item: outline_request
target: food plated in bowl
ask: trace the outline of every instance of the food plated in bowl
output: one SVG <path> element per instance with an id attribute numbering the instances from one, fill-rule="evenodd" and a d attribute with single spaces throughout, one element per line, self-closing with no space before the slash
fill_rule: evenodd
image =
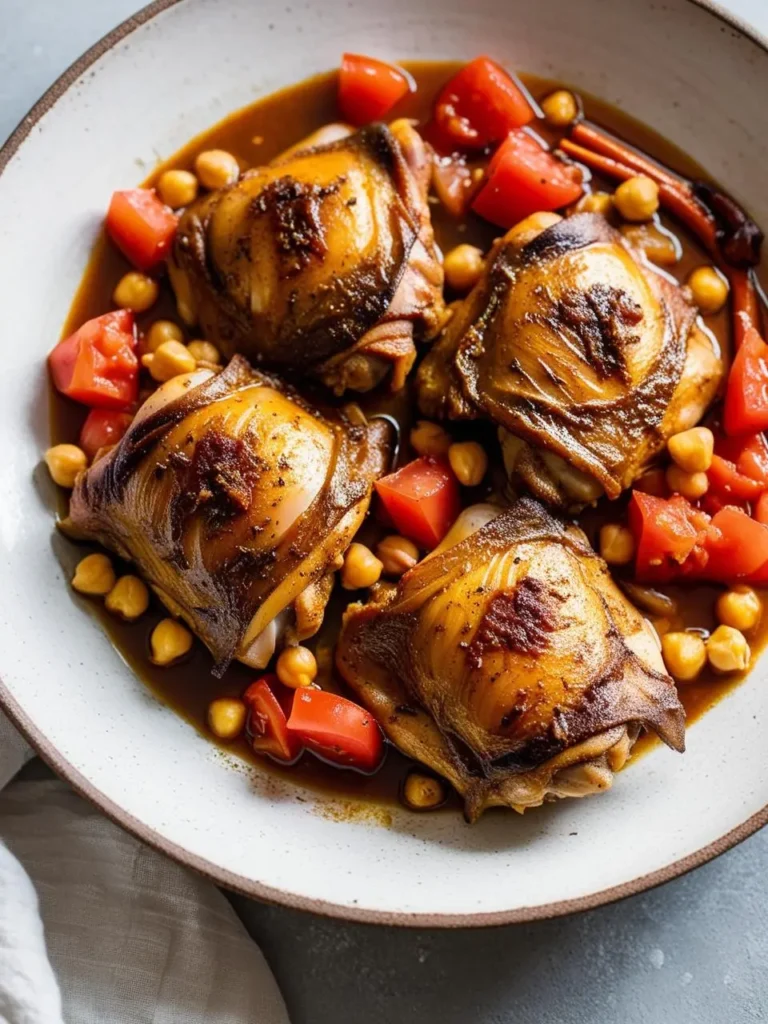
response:
<path id="1" fill-rule="evenodd" d="M 340 110 L 335 75 L 308 82 L 240 113 L 166 162 L 140 190 L 121 191 L 109 204 L 108 228 L 50 364 L 61 394 L 54 408 L 55 441 L 81 446 L 47 455 L 54 477 L 75 487 L 64 529 L 72 538 L 102 542 L 119 561 L 98 550 L 72 572 L 75 589 L 91 595 L 125 654 L 189 718 L 206 693 L 207 732 L 257 751 L 258 774 L 290 795 L 290 778 L 328 804 L 329 786 L 364 807 L 388 772 L 389 808 L 400 787 L 407 805 L 425 810 L 450 799 L 435 828 L 453 830 L 458 805 L 475 821 L 486 806 L 540 808 L 552 798 L 607 791 L 645 728 L 682 750 L 684 703 L 693 713 L 720 694 L 759 648 L 759 579 L 761 479 L 743 470 L 760 464 L 759 442 L 722 425 L 716 398 L 732 380 L 726 312 L 714 315 L 712 292 L 727 300 L 727 283 L 711 268 L 722 259 L 741 312 L 754 314 L 747 271 L 728 263 L 730 238 L 696 237 L 655 215 L 667 196 L 719 230 L 721 193 L 692 193 L 690 163 L 669 149 L 649 147 L 655 165 L 624 144 L 636 130 L 590 98 L 528 77 L 529 94 L 496 63 L 483 58 L 468 64 L 384 69 L 405 94 L 364 125 L 350 106 L 350 67 L 343 68 Z M 603 145 L 619 145 L 609 168 L 628 188 L 588 174 Z M 83 365 L 118 353 L 101 380 L 83 382 Z M 745 522 L 753 532 L 749 565 L 733 563 Z M 669 758 L 656 753 L 620 780 L 626 786 Z M 292 109 L 322 114 L 300 117 L 291 137 L 284 129 Z M 750 496 L 733 500 L 741 477 L 751 480 Z M 73 398 L 93 411 L 74 413 Z"/>

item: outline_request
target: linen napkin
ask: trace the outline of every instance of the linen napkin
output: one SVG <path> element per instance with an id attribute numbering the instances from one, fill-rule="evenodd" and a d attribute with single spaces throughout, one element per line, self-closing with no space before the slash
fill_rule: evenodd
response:
<path id="1" fill-rule="evenodd" d="M 59 780 L 10 781 L 31 753 L 5 716 L 0 713 L 0 804 L 0 1024 L 170 1024 L 289 1024 L 284 1003 L 268 966 L 222 894 L 212 884 L 163 857 L 115 826 Z"/>

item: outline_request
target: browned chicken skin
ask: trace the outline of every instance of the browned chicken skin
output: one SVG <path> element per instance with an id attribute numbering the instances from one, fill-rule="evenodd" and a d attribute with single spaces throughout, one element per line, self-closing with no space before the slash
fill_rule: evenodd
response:
<path id="1" fill-rule="evenodd" d="M 202 326 L 203 333 L 227 355 L 243 353 L 255 364 L 299 375 L 311 375 L 340 393 L 348 388 L 365 392 L 392 370 L 392 388 L 400 388 L 416 356 L 414 339 L 433 337 L 443 320 L 442 266 L 437 255 L 427 201 L 431 165 L 428 148 L 410 124 L 402 120 L 389 128 L 380 124 L 303 149 L 292 150 L 268 166 L 248 171 L 237 183 L 204 196 L 187 209 L 181 219 L 169 270 L 183 319 Z"/>
<path id="2" fill-rule="evenodd" d="M 508 805 L 520 810 L 556 796 L 581 796 L 610 787 L 614 771 L 623 765 L 641 726 L 655 730 L 674 750 L 684 747 L 684 714 L 673 683 L 665 671 L 654 631 L 614 585 L 605 563 L 591 550 L 582 532 L 555 519 L 537 502 L 527 497 L 505 512 L 485 505 L 466 510 L 439 549 L 404 575 L 399 584 L 365 605 L 351 606 L 346 615 L 336 660 L 343 677 L 401 750 L 444 775 L 465 799 L 467 817 L 474 821 L 488 805 Z"/>
<path id="3" fill-rule="evenodd" d="M 636 479 L 674 433 L 696 424 L 712 401 L 724 369 L 708 338 L 695 323 L 695 312 L 677 286 L 635 254 L 601 216 L 581 213 L 536 233 L 513 229 L 494 247 L 481 280 L 466 300 L 458 305 L 442 337 L 420 366 L 417 381 L 420 405 L 425 415 L 458 418 L 488 417 L 498 425 L 508 473 L 550 504 L 571 508 L 593 501 L 604 493 L 614 499 Z"/>
<path id="4" fill-rule="evenodd" d="M 172 379 L 147 400 L 121 442 L 102 457 L 79 479 L 72 495 L 67 531 L 79 537 L 95 540 L 135 563 L 170 610 L 184 618 L 211 650 L 220 674 L 233 658 L 264 668 L 286 631 L 295 641 L 318 630 L 331 589 L 333 572 L 367 512 L 374 480 L 388 469 L 392 429 L 382 420 L 354 427 L 339 413 L 318 414 L 283 384 L 252 369 L 240 356 L 216 376 L 206 370 Z"/>

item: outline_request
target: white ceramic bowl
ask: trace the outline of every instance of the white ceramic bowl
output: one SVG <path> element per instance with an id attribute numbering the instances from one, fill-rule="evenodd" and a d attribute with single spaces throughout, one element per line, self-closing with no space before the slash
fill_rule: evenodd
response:
<path id="1" fill-rule="evenodd" d="M 155 162 L 232 110 L 288 83 L 336 65 L 343 49 L 362 50 L 393 58 L 468 58 L 487 51 L 517 68 L 562 79 L 622 106 L 686 149 L 768 226 L 766 91 L 768 87 L 768 50 L 715 10 L 689 0 L 580 0 L 472 0 L 357 0 L 180 0 L 160 0 L 98 44 L 52 88 L 0 153 L 0 437 L 0 694 L 3 706 L 52 766 L 119 823 L 177 859 L 246 894 L 343 917 L 400 924 L 471 925 L 530 919 L 596 905 L 672 877 L 729 847 L 768 820 L 767 662 L 690 731 L 684 757 L 659 748 L 621 776 L 610 794 L 551 806 L 524 815 L 493 813 L 471 828 L 455 816 L 421 816 L 396 811 L 388 828 L 377 817 L 338 815 L 333 804 L 229 761 L 138 682 L 66 584 L 73 554 L 53 533 L 53 489 L 38 463 L 48 435 L 44 355 L 57 338 L 111 192 L 137 183 Z"/>

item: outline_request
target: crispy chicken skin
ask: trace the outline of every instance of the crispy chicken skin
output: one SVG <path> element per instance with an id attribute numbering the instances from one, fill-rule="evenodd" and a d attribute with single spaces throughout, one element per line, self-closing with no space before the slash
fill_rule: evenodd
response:
<path id="1" fill-rule="evenodd" d="M 353 427 L 340 413 L 318 413 L 280 382 L 254 370 L 238 355 L 217 376 L 205 370 L 172 379 L 147 400 L 121 442 L 93 464 L 74 487 L 66 529 L 71 535 L 96 541 L 134 563 L 169 608 L 184 619 L 210 649 L 220 675 L 234 657 L 256 667 L 265 666 L 284 632 L 299 640 L 319 629 L 331 587 L 331 575 L 367 512 L 374 480 L 389 468 L 393 431 L 383 419 Z"/>
<path id="2" fill-rule="evenodd" d="M 493 249 L 481 280 L 466 300 L 458 305 L 444 333 L 419 368 L 417 383 L 420 405 L 425 415 L 453 418 L 489 417 L 498 426 L 508 473 L 550 504 L 575 509 L 605 494 L 614 499 L 638 477 L 671 435 L 696 423 L 711 403 L 724 369 L 708 338 L 695 323 L 695 313 L 680 288 L 631 250 L 619 234 L 598 214 L 577 214 L 533 235 L 513 228 Z"/>
<path id="3" fill-rule="evenodd" d="M 390 128 L 377 123 L 340 139 L 337 125 L 329 140 L 298 151 L 292 150 L 268 166 L 248 171 L 233 185 L 208 193 L 182 214 L 169 268 L 180 314 L 189 323 L 199 323 L 205 336 L 229 356 L 238 351 L 260 366 L 299 376 L 311 375 L 340 394 L 347 389 L 367 391 L 391 372 L 391 388 L 400 389 L 416 356 L 414 340 L 433 337 L 444 319 L 442 266 L 435 245 L 427 200 L 431 169 L 430 151 L 408 121 L 397 121 Z"/>
<path id="4" fill-rule="evenodd" d="M 360 700 L 372 711 L 393 744 L 446 777 L 464 798 L 467 818 L 474 821 L 488 806 L 505 805 L 521 810 L 555 797 L 580 796 L 609 788 L 615 771 L 622 766 L 641 727 L 651 729 L 676 751 L 684 749 L 684 713 L 673 683 L 664 669 L 655 632 L 613 584 L 605 563 L 591 550 L 582 532 L 556 518 L 534 499 L 524 498 L 504 512 L 486 505 L 466 510 L 438 549 L 365 605 L 349 606 L 337 651 L 337 667 Z"/>

